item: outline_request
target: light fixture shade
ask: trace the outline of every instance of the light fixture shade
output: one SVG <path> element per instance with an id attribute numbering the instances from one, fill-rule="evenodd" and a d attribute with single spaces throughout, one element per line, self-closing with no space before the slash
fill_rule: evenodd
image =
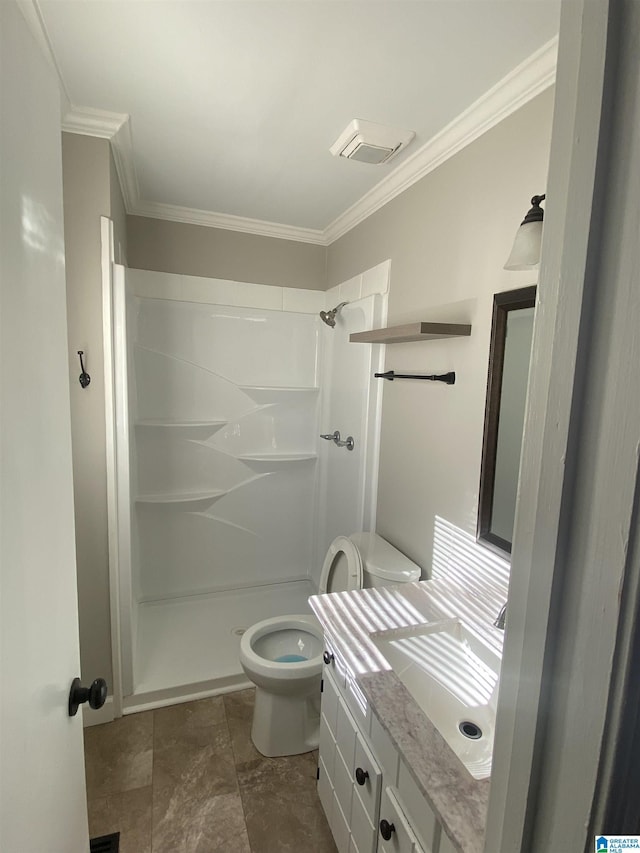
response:
<path id="1" fill-rule="evenodd" d="M 531 206 L 517 232 L 511 253 L 503 269 L 508 270 L 527 270 L 534 269 L 539 266 L 541 247 L 544 211 L 540 206 L 541 202 L 545 200 L 546 194 L 532 196 Z"/>
<path id="2" fill-rule="evenodd" d="M 539 266 L 543 226 L 543 220 L 524 223 L 518 229 L 510 255 L 504 266 L 504 270 L 526 270 L 535 269 Z"/>

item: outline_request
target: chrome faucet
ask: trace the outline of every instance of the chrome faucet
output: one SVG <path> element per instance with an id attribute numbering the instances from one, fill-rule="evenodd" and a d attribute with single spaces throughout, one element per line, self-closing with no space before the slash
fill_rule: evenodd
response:
<path id="1" fill-rule="evenodd" d="M 501 630 L 505 629 L 506 620 L 507 602 L 502 607 L 497 617 L 493 623 L 495 627 Z"/>

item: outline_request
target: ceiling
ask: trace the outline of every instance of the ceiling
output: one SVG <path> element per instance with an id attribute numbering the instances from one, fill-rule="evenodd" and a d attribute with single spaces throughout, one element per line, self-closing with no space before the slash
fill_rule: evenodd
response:
<path id="1" fill-rule="evenodd" d="M 558 33 L 558 0 L 296 0 L 118 0 L 39 0 L 38 7 L 70 104 L 130 115 L 130 169 L 135 171 L 138 199 L 127 198 L 129 208 L 151 211 L 169 205 L 177 210 L 209 212 L 321 232 L 423 147 L 487 91 Z M 353 117 L 416 131 L 414 142 L 389 165 L 373 166 L 330 156 L 329 148 Z"/>

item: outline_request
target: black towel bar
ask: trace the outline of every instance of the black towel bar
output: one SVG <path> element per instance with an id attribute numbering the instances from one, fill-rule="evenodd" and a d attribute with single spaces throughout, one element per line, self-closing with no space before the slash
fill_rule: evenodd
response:
<path id="1" fill-rule="evenodd" d="M 449 372 L 444 374 L 436 375 L 400 374 L 396 373 L 392 370 L 382 373 L 374 373 L 374 378 L 380 378 L 387 379 L 391 381 L 395 379 L 411 379 L 435 381 L 443 382 L 449 385 L 455 384 L 456 372 Z"/>

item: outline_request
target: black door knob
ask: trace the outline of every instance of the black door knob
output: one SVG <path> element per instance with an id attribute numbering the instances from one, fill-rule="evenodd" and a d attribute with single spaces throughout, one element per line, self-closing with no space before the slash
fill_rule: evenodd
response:
<path id="1" fill-rule="evenodd" d="M 383 839 L 387 841 L 391 839 L 392 834 L 395 832 L 395 828 L 394 824 L 382 819 L 379 825 L 381 835 Z"/>
<path id="2" fill-rule="evenodd" d="M 365 770 L 359 767 L 355 770 L 355 776 L 357 784 L 361 786 L 365 785 L 366 781 L 369 777 L 369 773 Z"/>
<path id="3" fill-rule="evenodd" d="M 68 710 L 69 716 L 76 716 L 80 704 L 87 702 L 92 709 L 100 709 L 104 704 L 107 697 L 107 684 L 105 680 L 101 678 L 95 679 L 89 688 L 83 687 L 79 678 L 75 678 L 72 683 L 69 696 Z"/>
<path id="4" fill-rule="evenodd" d="M 333 662 L 335 658 L 333 653 L 328 652 L 330 651 L 326 651 L 323 653 L 323 657 L 324 663 L 328 665 Z"/>

